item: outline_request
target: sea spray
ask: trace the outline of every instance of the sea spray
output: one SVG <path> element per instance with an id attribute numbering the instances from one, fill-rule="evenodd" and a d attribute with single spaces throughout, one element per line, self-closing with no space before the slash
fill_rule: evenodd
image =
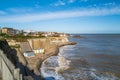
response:
<path id="1" fill-rule="evenodd" d="M 44 77 L 54 77 L 55 79 L 56 80 L 119 80 L 118 78 L 112 75 L 107 74 L 103 74 L 99 73 L 96 69 L 88 67 L 76 67 L 78 68 L 74 67 L 71 67 L 70 64 L 72 64 L 71 61 L 70 61 L 66 59 L 64 54 L 66 53 L 63 51 L 68 50 L 69 50 L 69 47 L 71 51 L 72 50 L 72 46 L 68 47 L 70 46 L 64 46 L 66 47 L 62 47 L 60 50 L 60 52 L 58 56 L 52 56 L 44 61 L 41 67 L 41 72 Z"/>
<path id="2" fill-rule="evenodd" d="M 55 68 L 56 73 L 58 74 L 70 68 L 69 66 L 70 62 L 70 61 L 65 59 L 63 56 L 59 56 L 58 59 L 58 64 L 59 66 Z"/>

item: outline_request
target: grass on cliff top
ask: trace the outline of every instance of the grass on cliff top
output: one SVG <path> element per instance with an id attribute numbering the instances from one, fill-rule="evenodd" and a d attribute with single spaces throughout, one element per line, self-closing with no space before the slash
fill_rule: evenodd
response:
<path id="1" fill-rule="evenodd" d="M 6 40 L 5 39 L 5 38 L 1 36 L 0 37 L 0 41 Z"/>
<path id="2" fill-rule="evenodd" d="M 20 35 L 11 36 L 4 34 L 0 34 L 0 40 L 10 39 L 11 41 L 11 39 L 16 41 L 17 42 L 26 42 L 28 40 L 26 39 L 39 38 L 44 38 L 44 36 L 37 36 L 39 37 L 35 36 L 26 36 L 19 34 Z"/>
<path id="3" fill-rule="evenodd" d="M 14 45 L 9 46 L 14 49 L 15 48 L 20 48 L 20 45 L 16 45 L 18 44 Z"/>

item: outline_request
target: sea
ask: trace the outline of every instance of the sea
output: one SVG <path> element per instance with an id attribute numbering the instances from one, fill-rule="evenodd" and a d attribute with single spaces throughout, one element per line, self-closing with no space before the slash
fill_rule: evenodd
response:
<path id="1" fill-rule="evenodd" d="M 58 56 L 52 56 L 48 58 L 43 62 L 40 70 L 42 75 L 44 78 L 44 80 L 120 80 L 120 34 L 82 34 L 79 36 L 83 36 L 80 38 L 69 38 L 69 41 L 77 42 L 77 44 L 75 45 L 69 45 L 61 47 L 59 52 Z"/>

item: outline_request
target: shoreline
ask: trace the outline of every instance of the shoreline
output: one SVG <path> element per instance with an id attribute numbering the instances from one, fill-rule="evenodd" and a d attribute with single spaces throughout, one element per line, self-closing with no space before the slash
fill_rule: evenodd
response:
<path id="1" fill-rule="evenodd" d="M 33 77 L 34 78 L 43 78 L 43 75 L 42 77 L 40 69 L 43 62 L 44 61 L 48 58 L 52 56 L 57 56 L 59 52 L 59 48 L 63 46 L 70 45 L 75 45 L 76 43 L 75 42 L 63 41 L 64 42 L 60 41 L 62 42 L 57 42 L 53 43 L 55 42 L 49 44 L 49 47 L 45 49 L 45 53 L 39 54 L 34 55 L 37 57 L 24 57 L 22 52 L 21 52 L 20 48 L 15 48 L 16 56 L 17 60 L 18 58 L 19 65 L 16 66 L 18 67 L 22 70 L 20 71 L 23 71 L 23 76 L 25 76 L 29 75 Z M 7 44 L 6 46 L 8 47 L 9 46 L 10 50 L 11 49 L 9 45 L 7 41 L 3 41 Z M 47 45 L 44 46 L 47 47 Z M 5 49 L 6 51 L 6 48 Z M 24 74 L 25 73 L 27 74 Z"/>
<path id="2" fill-rule="evenodd" d="M 39 66 L 39 70 L 40 69 L 43 62 L 48 58 L 52 56 L 57 56 L 59 52 L 60 47 L 67 46 L 67 45 L 75 45 L 75 44 L 78 44 L 76 42 L 63 42 L 63 43 L 57 43 L 57 44 L 52 45 L 52 49 L 49 49 L 47 50 L 48 52 L 46 53 L 47 54 L 47 56 L 45 55 L 42 61 L 39 62 L 39 64 L 40 66 Z M 49 52 L 49 51 L 51 51 Z M 43 76 L 41 75 L 43 77 Z M 41 72 L 40 72 L 41 73 Z"/>
<path id="3" fill-rule="evenodd" d="M 59 43 L 51 45 L 52 47 L 50 49 L 46 50 L 46 54 L 43 56 L 43 60 L 41 61 L 40 62 L 40 68 L 42 63 L 42 62 L 48 58 L 52 56 L 57 56 L 59 52 L 59 48 L 63 46 L 70 45 L 74 45 L 78 43 L 75 42 L 62 42 L 64 43 Z"/>

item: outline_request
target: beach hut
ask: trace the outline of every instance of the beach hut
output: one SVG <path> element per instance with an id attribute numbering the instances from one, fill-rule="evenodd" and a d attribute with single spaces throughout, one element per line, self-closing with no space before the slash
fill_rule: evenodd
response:
<path id="1" fill-rule="evenodd" d="M 44 49 L 35 49 L 37 50 L 33 50 L 35 54 L 44 53 Z"/>
<path id="2" fill-rule="evenodd" d="M 34 57 L 35 56 L 33 51 L 29 51 L 31 52 L 25 52 L 22 54 L 26 57 Z"/>

